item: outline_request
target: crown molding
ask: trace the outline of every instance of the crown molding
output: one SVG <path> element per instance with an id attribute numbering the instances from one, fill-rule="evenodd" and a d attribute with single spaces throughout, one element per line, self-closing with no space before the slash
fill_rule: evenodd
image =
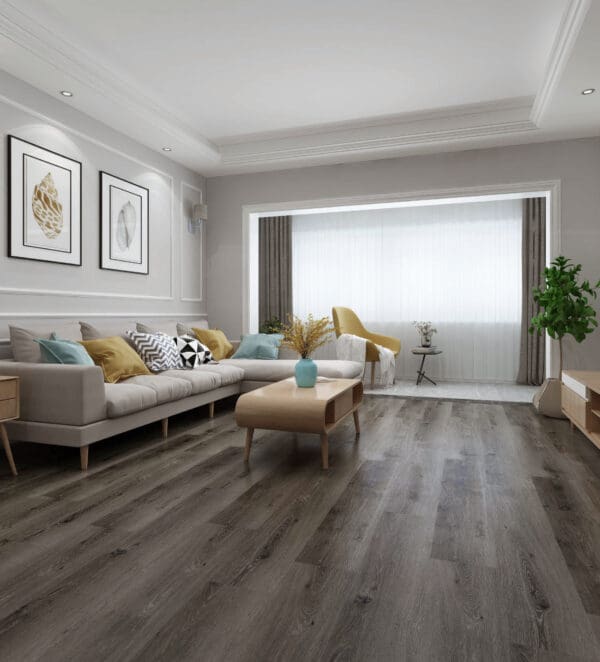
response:
<path id="1" fill-rule="evenodd" d="M 269 140 L 321 135 L 348 130 L 352 131 L 356 130 L 399 125 L 406 125 L 429 120 L 445 121 L 452 118 L 463 118 L 501 111 L 524 111 L 526 117 L 530 111 L 534 100 L 534 96 L 524 96 L 438 108 L 421 110 L 367 118 L 341 121 L 303 127 L 276 130 L 250 134 L 242 134 L 218 138 L 214 141 L 219 148 L 241 144 L 253 143 Z"/>
<path id="2" fill-rule="evenodd" d="M 536 131 L 538 127 L 529 119 L 517 120 L 454 128 L 410 132 L 397 135 L 357 139 L 349 139 L 331 140 L 332 135 L 325 136 L 329 141 L 316 145 L 277 147 L 277 141 L 263 143 L 263 148 L 252 151 L 242 151 L 238 153 L 228 153 L 227 145 L 222 148 L 223 155 L 222 162 L 223 166 L 247 166 L 320 157 L 366 152 L 384 152 L 422 145 L 458 143 L 472 139 L 494 137 L 519 133 Z M 242 149 L 253 145 L 241 143 L 235 146 Z"/>
<path id="3" fill-rule="evenodd" d="M 216 162 L 220 159 L 219 149 L 210 141 L 180 119 L 173 110 L 164 107 L 152 98 L 133 81 L 118 75 L 96 57 L 64 39 L 32 14 L 24 11 L 23 2 L 18 6 L 7 0 L 0 0 L 0 34 L 6 38 L 81 84 L 115 103 L 131 115 L 166 133 L 175 140 L 193 144 L 203 157 Z"/>
<path id="4" fill-rule="evenodd" d="M 0 0 L 0 35 L 84 87 L 107 99 L 127 117 L 137 119 L 151 137 L 154 130 L 162 132 L 194 153 L 194 169 L 208 176 L 276 166 L 289 167 L 298 164 L 324 162 L 328 159 L 354 155 L 376 158 L 380 154 L 386 156 L 416 148 L 439 145 L 444 147 L 481 140 L 537 132 L 569 58 L 592 0 L 571 0 L 564 14 L 551 51 L 543 82 L 535 98 L 518 98 L 346 122 L 258 134 L 224 137 L 218 141 L 210 141 L 171 110 L 132 80 L 127 79 L 85 48 L 72 44 L 54 29 L 56 18 L 50 13 L 24 0 Z"/>
<path id="5" fill-rule="evenodd" d="M 551 50 L 542 83 L 535 99 L 531 112 L 531 121 L 538 126 L 540 125 L 573 50 L 587 13 L 591 5 L 591 0 L 571 0 L 564 14 Z"/>

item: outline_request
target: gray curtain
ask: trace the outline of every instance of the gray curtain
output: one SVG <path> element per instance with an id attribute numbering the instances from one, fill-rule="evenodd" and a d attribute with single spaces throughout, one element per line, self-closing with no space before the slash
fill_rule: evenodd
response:
<path id="1" fill-rule="evenodd" d="M 522 320 L 519 368 L 517 382 L 521 384 L 539 385 L 544 381 L 545 358 L 545 335 L 532 334 L 528 332 L 531 318 L 539 312 L 539 308 L 533 301 L 532 291 L 534 287 L 540 287 L 543 281 L 543 274 L 546 262 L 546 198 L 530 198 L 523 200 L 522 259 Z"/>
<path id="2" fill-rule="evenodd" d="M 292 313 L 292 238 L 291 226 L 292 220 L 290 216 L 259 218 L 259 324 L 274 317 L 278 318 L 283 322 L 287 322 L 288 315 Z"/>

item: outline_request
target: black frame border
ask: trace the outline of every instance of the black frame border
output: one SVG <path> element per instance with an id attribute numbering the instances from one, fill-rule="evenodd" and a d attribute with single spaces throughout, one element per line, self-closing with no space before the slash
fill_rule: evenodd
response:
<path id="1" fill-rule="evenodd" d="M 100 170 L 99 173 L 99 268 L 105 270 L 114 271 L 122 273 L 128 273 L 136 275 L 149 275 L 150 220 L 150 189 L 110 173 L 106 171 Z M 102 202 L 103 198 L 103 176 L 105 175 L 126 183 L 130 185 L 146 191 L 147 197 L 147 231 L 146 254 L 146 271 L 132 271 L 125 269 L 119 269 L 102 266 L 103 256 L 103 206 Z"/>
<path id="2" fill-rule="evenodd" d="M 82 205 L 83 182 L 82 171 L 82 162 L 16 136 L 8 134 L 7 163 L 8 184 L 7 199 L 7 226 L 8 232 L 7 257 L 15 259 L 19 259 L 75 267 L 82 267 L 82 261 L 83 228 Z M 11 192 L 12 174 L 12 148 L 13 140 L 17 140 L 36 148 L 41 149 L 49 153 L 72 162 L 79 167 L 79 224 L 80 228 L 79 253 L 79 262 L 77 263 L 37 258 L 12 255 L 12 196 Z"/>

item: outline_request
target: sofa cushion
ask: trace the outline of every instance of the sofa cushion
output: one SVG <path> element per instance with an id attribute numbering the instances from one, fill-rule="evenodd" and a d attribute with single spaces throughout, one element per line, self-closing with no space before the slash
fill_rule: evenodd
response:
<path id="1" fill-rule="evenodd" d="M 183 323 L 179 321 L 176 325 L 177 333 L 172 335 L 191 335 L 192 337 L 196 337 L 191 327 L 193 327 L 204 329 L 208 329 L 208 323 L 206 319 L 194 320 Z"/>
<path id="2" fill-rule="evenodd" d="M 233 346 L 228 339 L 223 331 L 218 329 L 206 329 L 193 327 L 192 329 L 197 339 L 203 344 L 209 347 L 213 357 L 216 361 L 220 361 L 221 359 L 230 357 L 234 352 Z"/>
<path id="3" fill-rule="evenodd" d="M 126 331 L 126 335 L 133 346 L 148 368 L 153 372 L 159 372 L 170 369 L 176 369 L 184 367 L 178 349 L 171 336 L 161 332 L 155 333 L 145 333 L 137 331 Z"/>
<path id="4" fill-rule="evenodd" d="M 169 370 L 161 373 L 160 377 L 166 376 L 184 380 L 191 384 L 192 394 L 197 394 L 202 393 L 219 388 L 222 384 L 220 376 L 213 372 L 206 372 L 199 368 L 189 370 Z"/>
<path id="5" fill-rule="evenodd" d="M 181 367 L 192 369 L 209 362 L 213 360 L 211 352 L 209 348 L 198 341 L 195 336 L 187 335 L 172 337 L 180 357 Z"/>
<path id="6" fill-rule="evenodd" d="M 134 324 L 126 321 L 120 324 L 118 322 L 105 324 L 101 323 L 93 325 L 80 320 L 79 325 L 82 340 L 94 340 L 117 336 L 127 339 L 125 333 L 128 330 L 135 330 Z"/>
<path id="7" fill-rule="evenodd" d="M 154 390 L 146 386 L 125 383 L 117 384 L 106 383 L 105 386 L 105 393 L 108 418 L 115 418 L 140 411 L 157 405 L 157 396 Z"/>
<path id="8" fill-rule="evenodd" d="M 9 325 L 9 332 L 13 355 L 16 361 L 28 363 L 42 363 L 42 356 L 40 346 L 35 340 L 39 338 L 47 340 L 51 339 L 51 331 L 39 332 Z"/>
<path id="9" fill-rule="evenodd" d="M 192 384 L 187 380 L 165 375 L 164 372 L 159 375 L 143 375 L 132 377 L 121 383 L 126 384 L 132 384 L 146 387 L 151 389 L 156 393 L 157 399 L 157 403 L 160 404 L 184 398 L 192 394 Z"/>
<path id="10" fill-rule="evenodd" d="M 172 337 L 177 336 L 177 322 L 167 320 L 165 321 L 152 324 L 148 324 L 140 322 L 136 322 L 136 330 L 139 332 L 152 334 L 159 333 L 163 333 Z"/>
<path id="11" fill-rule="evenodd" d="M 40 346 L 43 363 L 79 365 L 94 365 L 94 362 L 83 346 L 79 343 L 74 341 L 57 338 L 55 333 L 53 332 L 50 339 L 37 338 L 36 341 Z"/>
<path id="12" fill-rule="evenodd" d="M 244 380 L 270 382 L 279 381 L 294 376 L 294 371 L 297 360 L 268 360 L 246 359 L 225 359 L 219 365 L 233 366 L 244 369 Z M 361 378 L 364 368 L 364 364 L 359 362 L 336 360 L 317 360 L 316 362 L 319 376 L 330 378 Z"/>
<path id="13" fill-rule="evenodd" d="M 195 369 L 195 371 L 202 371 L 214 373 L 219 375 L 221 380 L 221 386 L 224 386 L 240 382 L 246 377 L 243 369 L 233 365 L 226 365 L 222 363 L 213 363 L 200 366 Z"/>
<path id="14" fill-rule="evenodd" d="M 103 339 L 84 341 L 80 341 L 96 364 L 102 368 L 106 382 L 115 383 L 137 375 L 151 374 L 140 357 L 135 351 L 123 338 L 118 336 Z"/>
<path id="15" fill-rule="evenodd" d="M 283 340 L 283 334 L 269 334 L 260 333 L 256 334 L 249 334 L 242 337 L 240 344 L 231 358 L 256 359 L 270 360 L 278 358 L 279 348 Z"/>

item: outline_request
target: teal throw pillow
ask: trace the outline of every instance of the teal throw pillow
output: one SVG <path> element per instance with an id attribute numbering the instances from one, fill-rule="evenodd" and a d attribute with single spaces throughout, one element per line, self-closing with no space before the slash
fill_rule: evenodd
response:
<path id="1" fill-rule="evenodd" d="M 93 366 L 94 362 L 86 350 L 80 343 L 68 340 L 57 338 L 54 332 L 49 339 L 45 339 L 39 338 L 35 340 L 40 346 L 43 363 L 78 365 L 89 365 Z"/>
<path id="2" fill-rule="evenodd" d="M 236 352 L 231 358 L 238 359 L 261 359 L 270 360 L 278 358 L 279 348 L 283 339 L 283 335 L 279 334 L 260 334 L 249 334 L 242 337 L 240 345 Z"/>

